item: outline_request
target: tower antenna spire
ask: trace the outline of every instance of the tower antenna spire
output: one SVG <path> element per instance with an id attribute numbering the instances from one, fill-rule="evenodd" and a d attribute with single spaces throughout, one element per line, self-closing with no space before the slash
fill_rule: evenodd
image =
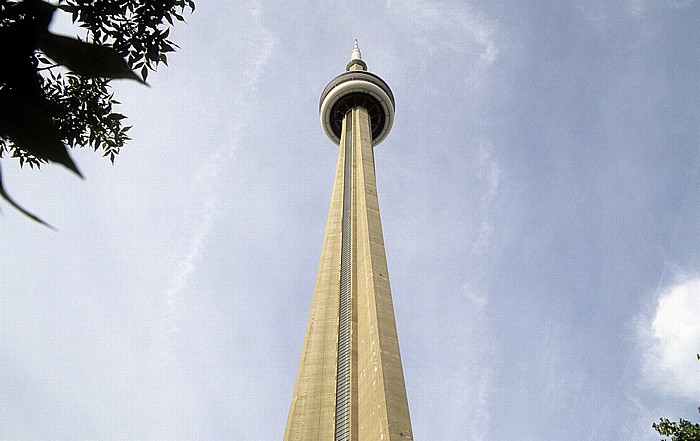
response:
<path id="1" fill-rule="evenodd" d="M 358 39 L 354 39 L 354 46 L 351 57 L 351 60 L 360 60 L 362 59 L 360 50 L 359 48 Z"/>
<path id="2" fill-rule="evenodd" d="M 354 47 L 352 51 L 350 60 L 346 66 L 346 71 L 357 70 L 367 71 L 367 65 L 362 59 L 361 53 L 359 48 L 358 39 L 354 39 Z"/>

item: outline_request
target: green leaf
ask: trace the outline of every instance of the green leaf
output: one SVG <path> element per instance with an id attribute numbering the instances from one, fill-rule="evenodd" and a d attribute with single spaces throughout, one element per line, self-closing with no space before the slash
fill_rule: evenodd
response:
<path id="1" fill-rule="evenodd" d="M 71 38 L 47 33 L 38 38 L 39 47 L 46 55 L 75 73 L 89 77 L 121 78 L 137 80 L 141 82 L 140 78 L 132 71 L 124 59 L 112 48 L 84 42 Z"/>
<path id="2" fill-rule="evenodd" d="M 71 170 L 82 178 L 81 174 L 67 152 L 57 128 L 53 124 L 51 117 L 44 112 L 40 107 L 28 100 L 20 94 L 6 87 L 0 90 L 0 135 L 8 138 L 36 157 L 59 163 Z"/>

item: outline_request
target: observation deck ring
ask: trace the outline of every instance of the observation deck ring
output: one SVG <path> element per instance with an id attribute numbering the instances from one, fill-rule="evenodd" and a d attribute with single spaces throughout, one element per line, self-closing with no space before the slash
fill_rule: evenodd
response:
<path id="1" fill-rule="evenodd" d="M 395 102 L 390 88 L 382 79 L 375 75 L 364 71 L 347 71 L 331 80 L 322 93 L 319 106 L 321 123 L 327 136 L 336 144 L 340 143 L 342 112 L 338 109 L 343 106 L 352 107 L 358 99 L 365 99 L 372 124 L 372 144 L 376 145 L 385 139 L 393 126 Z M 353 99 L 353 103 L 346 103 L 342 101 Z"/>

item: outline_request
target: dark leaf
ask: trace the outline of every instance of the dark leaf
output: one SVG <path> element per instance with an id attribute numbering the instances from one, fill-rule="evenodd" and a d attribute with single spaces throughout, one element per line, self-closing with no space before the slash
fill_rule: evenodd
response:
<path id="1" fill-rule="evenodd" d="M 0 83 L 5 83 L 27 95 L 37 98 L 41 96 L 41 78 L 33 61 L 33 54 L 35 50 L 34 43 L 37 35 L 28 26 L 11 26 L 7 28 L 0 27 Z"/>
<path id="2" fill-rule="evenodd" d="M 29 101 L 18 93 L 8 88 L 2 88 L 0 92 L 0 135 L 8 138 L 36 157 L 59 163 L 71 170 L 82 178 L 81 174 L 67 152 L 57 128 L 53 125 L 51 117 L 47 115 L 43 109 Z"/>
<path id="3" fill-rule="evenodd" d="M 142 81 L 129 67 L 125 60 L 112 48 L 84 42 L 71 38 L 48 33 L 39 38 L 39 48 L 48 56 L 58 63 L 63 65 L 75 73 L 89 77 L 124 78 Z"/>
<path id="4" fill-rule="evenodd" d="M 72 13 L 77 12 L 78 10 L 78 6 L 76 5 L 59 5 L 58 8 L 65 12 Z"/>
<path id="5" fill-rule="evenodd" d="M 8 195 L 3 186 L 1 172 L 0 175 L 0 197 L 16 209 L 22 213 L 26 216 L 39 223 L 55 231 L 55 228 L 38 217 L 25 209 L 18 204 Z"/>
<path id="6" fill-rule="evenodd" d="M 17 3 L 9 9 L 12 15 L 24 16 L 28 16 L 30 20 L 27 20 L 35 34 L 46 32 L 53 16 L 56 6 L 40 0 L 24 0 L 24 1 Z"/>
<path id="7" fill-rule="evenodd" d="M 172 47 L 176 48 L 180 48 L 180 46 L 175 43 L 174 42 L 169 40 L 165 40 L 165 44 L 166 42 L 172 49 Z"/>

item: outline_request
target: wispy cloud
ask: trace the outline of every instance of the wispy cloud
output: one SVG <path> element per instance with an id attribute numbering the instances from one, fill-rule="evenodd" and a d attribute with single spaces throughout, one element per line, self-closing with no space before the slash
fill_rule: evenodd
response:
<path id="1" fill-rule="evenodd" d="M 494 375 L 491 360 L 494 354 L 492 353 L 493 343 L 485 313 L 489 306 L 489 295 L 482 289 L 474 289 L 466 283 L 462 288 L 462 293 L 466 300 L 462 307 L 468 323 L 460 332 L 470 344 L 460 349 L 464 350 L 468 348 L 468 353 L 463 354 L 457 387 L 454 392 L 461 397 L 454 397 L 454 402 L 459 403 L 456 417 L 467 421 L 469 439 L 474 441 L 488 439 L 491 426 L 490 411 L 494 394 Z"/>
<path id="2" fill-rule="evenodd" d="M 489 142 L 481 142 L 479 149 L 479 159 L 476 171 L 477 178 L 485 184 L 485 190 L 482 199 L 481 208 L 483 215 L 483 219 L 479 231 L 478 237 L 472 247 L 472 251 L 476 254 L 483 254 L 489 247 L 491 235 L 494 229 L 493 218 L 493 204 L 497 195 L 501 174 L 499 165 L 493 158 L 493 145 Z"/>
<path id="3" fill-rule="evenodd" d="M 252 35 L 250 36 L 250 40 L 255 42 L 255 48 L 247 53 L 246 56 L 250 69 L 247 71 L 249 84 L 254 87 L 254 91 L 259 78 L 277 40 L 273 33 L 260 22 L 260 9 L 261 5 L 260 1 L 249 2 L 248 11 L 253 20 L 254 28 Z"/>
<path id="4" fill-rule="evenodd" d="M 480 60 L 490 65 L 497 59 L 498 51 L 493 36 L 493 25 L 475 14 L 472 10 L 456 8 L 451 4 L 420 2 L 412 2 L 407 5 L 401 5 L 405 10 L 413 16 L 415 24 L 427 34 L 433 36 L 437 30 L 445 31 L 441 39 L 427 38 L 418 41 L 426 52 L 430 54 L 438 50 L 447 49 L 461 53 L 469 51 L 477 51 Z M 471 40 L 472 44 L 468 44 Z"/>
<path id="5" fill-rule="evenodd" d="M 496 41 L 496 27 L 494 22 L 477 13 L 470 7 L 449 2 L 436 2 L 413 1 L 402 2 L 400 6 L 392 8 L 391 4 L 387 2 L 387 9 L 401 19 L 400 25 L 405 28 L 405 33 L 412 36 L 411 40 L 416 46 L 416 51 L 412 54 L 411 61 L 423 64 L 430 63 L 433 57 L 448 56 L 453 62 L 461 65 L 454 68 L 460 68 L 465 76 L 463 84 L 453 84 L 453 86 L 468 86 L 472 88 L 479 88 L 487 78 L 486 74 L 491 65 L 498 59 L 499 51 Z"/>
<path id="6" fill-rule="evenodd" d="M 220 154 L 212 153 L 206 157 L 195 177 L 195 181 L 199 181 L 203 186 L 202 199 L 196 227 L 190 234 L 187 250 L 185 254 L 177 263 L 176 272 L 171 276 L 170 284 L 163 294 L 163 304 L 160 312 L 158 341 L 155 346 L 159 360 L 167 360 L 172 356 L 175 344 L 174 336 L 178 331 L 177 323 L 179 319 L 179 296 L 186 288 L 190 277 L 195 270 L 201 257 L 212 226 L 212 221 L 217 211 L 218 199 L 215 188 L 221 169 L 222 159 Z"/>
<path id="7" fill-rule="evenodd" d="M 493 372 L 490 367 L 486 367 L 482 372 L 478 382 L 477 389 L 476 407 L 473 418 L 470 425 L 470 431 L 471 439 L 475 441 L 480 441 L 488 439 L 488 433 L 490 426 L 490 409 L 489 411 L 491 397 L 493 393 Z"/>
<path id="8" fill-rule="evenodd" d="M 243 88 L 233 89 L 234 100 L 228 103 L 228 111 L 219 117 L 217 128 L 220 132 L 218 137 L 210 142 L 210 152 L 206 154 L 192 180 L 192 185 L 199 190 L 199 200 L 192 205 L 193 229 L 186 232 L 183 240 L 188 243 L 185 254 L 178 260 L 168 286 L 163 293 L 156 350 L 160 359 L 170 357 L 174 349 L 178 328 L 179 312 L 183 303 L 181 296 L 188 286 L 191 277 L 197 270 L 218 211 L 219 197 L 218 193 L 223 169 L 234 159 L 244 125 L 240 120 L 247 112 L 256 92 L 256 86 L 276 42 L 274 34 L 260 21 L 260 1 L 252 1 L 247 4 L 244 10 L 249 14 L 247 34 L 248 38 L 235 48 L 236 56 L 234 62 L 243 65 L 240 69 L 246 81 Z"/>

